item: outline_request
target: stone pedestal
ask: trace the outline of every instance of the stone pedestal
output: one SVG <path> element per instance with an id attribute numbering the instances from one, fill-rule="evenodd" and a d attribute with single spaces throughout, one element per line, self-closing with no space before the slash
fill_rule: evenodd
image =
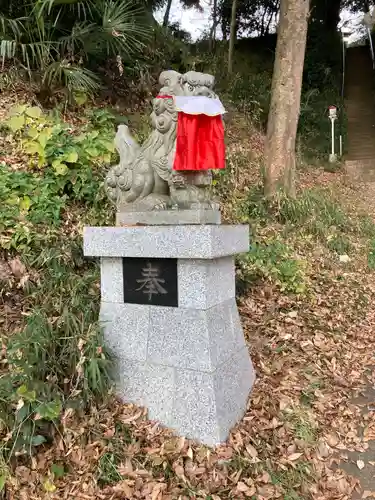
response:
<path id="1" fill-rule="evenodd" d="M 118 392 L 125 401 L 133 402 L 148 408 L 150 418 L 176 430 L 178 434 L 212 445 L 225 441 L 231 428 L 243 415 L 254 378 L 253 368 L 244 339 L 235 299 L 235 277 L 234 254 L 248 251 L 249 243 L 248 227 L 243 226 L 201 225 L 118 227 L 87 227 L 84 231 L 84 255 L 101 257 L 101 307 L 100 316 L 107 344 L 117 358 L 118 378 Z"/>
<path id="2" fill-rule="evenodd" d="M 190 210 L 176 210 L 155 210 L 146 212 L 128 211 L 119 211 L 116 215 L 116 226 L 133 225 L 187 225 L 192 225 L 221 224 L 221 215 L 219 209 L 207 210 L 192 209 Z"/>

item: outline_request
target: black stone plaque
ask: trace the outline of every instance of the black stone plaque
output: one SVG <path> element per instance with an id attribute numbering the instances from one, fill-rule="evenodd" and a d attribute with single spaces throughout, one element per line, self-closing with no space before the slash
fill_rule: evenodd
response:
<path id="1" fill-rule="evenodd" d="M 177 307 L 178 305 L 177 270 L 177 259 L 139 258 L 123 258 L 124 303 L 142 304 Z"/>

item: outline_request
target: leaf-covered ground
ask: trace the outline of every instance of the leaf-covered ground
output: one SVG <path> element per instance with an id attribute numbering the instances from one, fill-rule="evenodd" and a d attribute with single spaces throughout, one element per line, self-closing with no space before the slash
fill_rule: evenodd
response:
<path id="1" fill-rule="evenodd" d="M 279 205 L 268 207 L 256 198 L 263 139 L 241 116 L 235 115 L 228 127 L 229 148 L 227 173 L 217 179 L 217 191 L 221 195 L 224 218 L 229 221 L 242 221 L 252 226 L 255 250 L 239 265 L 239 281 L 242 285 L 239 303 L 243 327 L 257 376 L 244 418 L 233 430 L 226 444 L 210 449 L 176 436 L 147 418 L 146 409 L 120 404 L 113 397 L 87 410 L 65 410 L 52 442 L 42 445 L 31 456 L 22 456 L 0 466 L 8 471 L 5 498 L 18 500 L 55 499 L 148 499 L 153 500 L 202 499 L 207 500 L 242 499 L 325 500 L 375 497 L 370 486 L 364 491 L 360 483 L 362 473 L 370 474 L 373 466 L 365 453 L 375 436 L 375 411 L 364 411 L 359 396 L 374 385 L 374 281 L 372 251 L 374 205 L 371 186 L 350 186 L 342 173 L 328 173 L 321 169 L 304 167 L 300 172 L 298 204 L 280 201 Z M 0 277 L 3 288 L 0 294 L 0 326 L 3 337 L 21 329 L 33 306 L 33 297 L 26 294 L 25 284 L 44 280 L 35 270 L 22 262 L 22 254 L 3 252 L 0 264 Z M 65 238 L 79 240 L 82 223 L 79 213 L 64 213 Z M 19 151 L 12 152 L 13 143 L 2 142 L 2 160 L 21 170 Z M 97 286 L 92 292 L 95 302 L 99 299 Z M 6 352 L 2 352 L 3 367 L 7 369 Z M 358 475 L 351 477 L 344 469 Z"/>

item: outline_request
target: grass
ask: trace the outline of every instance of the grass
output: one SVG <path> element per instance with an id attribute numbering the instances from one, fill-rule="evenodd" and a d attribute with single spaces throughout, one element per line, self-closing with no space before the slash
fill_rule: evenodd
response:
<path id="1" fill-rule="evenodd" d="M 238 286 L 245 288 L 260 280 L 270 281 L 278 284 L 282 291 L 298 294 L 303 294 L 306 290 L 306 277 L 304 273 L 304 266 L 303 262 L 295 257 L 290 247 L 278 239 L 258 239 L 254 238 L 249 252 L 238 260 L 239 270 L 238 278 L 239 280 Z"/>
<path id="2" fill-rule="evenodd" d="M 310 445 L 315 443 L 318 430 L 316 424 L 312 421 L 311 412 L 306 411 L 304 408 L 296 407 L 291 410 L 285 412 L 286 421 L 290 423 L 294 432 L 296 439 L 300 440 Z"/>
<path id="3" fill-rule="evenodd" d="M 32 454 L 32 447 L 42 444 L 50 439 L 59 426 L 64 412 L 69 408 L 81 409 L 107 393 L 110 379 L 109 374 L 110 363 L 103 344 L 102 334 L 97 325 L 98 309 L 96 286 L 98 275 L 96 267 L 85 263 L 81 266 L 74 268 L 51 256 L 44 264 L 33 269 L 40 277 L 33 283 L 30 279 L 24 289 L 24 295 L 26 319 L 22 328 L 10 337 L 2 336 L 3 347 L 6 351 L 6 367 L 10 370 L 3 373 L 0 380 L 0 390 L 1 400 L 0 409 L 4 432 L 13 436 L 2 447 L 3 454 L 9 462 L 15 454 Z M 69 258 L 69 246 L 60 246 L 64 248 L 65 258 Z"/>
<path id="4" fill-rule="evenodd" d="M 102 455 L 99 460 L 98 465 L 97 478 L 100 485 L 104 485 L 113 484 L 118 482 L 122 480 L 122 476 L 118 471 L 118 467 L 120 463 L 120 458 L 113 453 L 107 452 Z"/>
<path id="5" fill-rule="evenodd" d="M 281 487 L 284 491 L 283 500 L 303 500 L 303 497 L 298 492 L 300 488 L 301 484 L 308 484 L 313 481 L 314 475 L 311 465 L 307 462 L 297 462 L 292 469 L 289 469 L 285 471 L 269 471 L 271 476 L 272 483 Z"/>
<path id="6" fill-rule="evenodd" d="M 375 225 L 372 219 L 356 214 L 350 214 L 328 189 L 310 188 L 302 190 L 296 198 L 290 198 L 281 193 L 276 199 L 268 200 L 263 197 L 259 186 L 249 189 L 240 202 L 240 207 L 232 211 L 234 220 L 251 224 L 251 244 L 250 251 L 238 259 L 238 293 L 246 293 L 250 287 L 259 282 L 276 284 L 280 291 L 297 295 L 303 295 L 311 291 L 311 276 L 314 272 L 307 257 L 313 249 L 325 248 L 332 262 L 340 258 L 345 262 L 367 249 L 367 260 L 369 269 L 374 266 L 374 237 Z M 228 186 L 231 180 L 227 180 Z"/>
<path id="7" fill-rule="evenodd" d="M 375 268 L 375 240 L 371 240 L 369 246 L 368 261 L 368 265 L 370 269 L 374 270 Z"/>
<path id="8" fill-rule="evenodd" d="M 315 399 L 315 392 L 316 390 L 321 388 L 323 385 L 321 381 L 312 381 L 306 389 L 302 390 L 300 400 L 300 402 L 304 405 L 311 407 Z"/>
<path id="9" fill-rule="evenodd" d="M 257 187 L 252 190 L 244 201 L 242 212 L 250 219 L 257 219 L 264 225 L 271 219 L 293 230 L 293 228 L 301 229 L 318 238 L 325 238 L 330 230 L 335 229 L 338 231 L 351 232 L 354 230 L 353 223 L 338 202 L 332 199 L 332 193 L 317 188 L 306 189 L 299 193 L 297 198 L 291 198 L 282 194 L 275 200 L 269 201 L 262 197 L 261 190 Z"/>

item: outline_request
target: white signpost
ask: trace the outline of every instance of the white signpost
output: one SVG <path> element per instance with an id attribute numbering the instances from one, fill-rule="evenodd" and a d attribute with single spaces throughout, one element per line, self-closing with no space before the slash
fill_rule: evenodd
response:
<path id="1" fill-rule="evenodd" d="M 337 118 L 337 110 L 336 106 L 330 106 L 329 109 L 329 118 L 331 122 L 331 152 L 329 156 L 329 162 L 334 164 L 337 160 L 337 156 L 335 152 L 335 121 Z"/>

